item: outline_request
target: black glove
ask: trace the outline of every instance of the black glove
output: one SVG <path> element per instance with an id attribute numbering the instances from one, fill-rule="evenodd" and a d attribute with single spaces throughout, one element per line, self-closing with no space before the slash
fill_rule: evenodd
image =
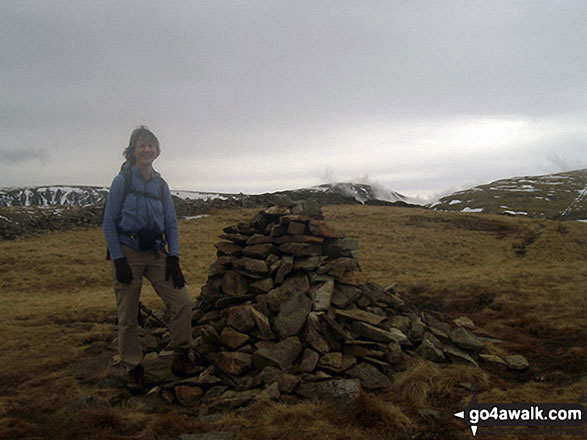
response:
<path id="1" fill-rule="evenodd" d="M 185 280 L 180 268 L 179 263 L 179 257 L 175 256 L 168 256 L 166 260 L 166 264 L 165 281 L 169 280 L 170 275 L 172 278 L 174 287 L 179 289 L 183 288 L 185 284 Z"/>
<path id="2" fill-rule="evenodd" d="M 122 257 L 114 260 L 116 271 L 116 277 L 118 281 L 124 284 L 130 284 L 132 280 L 132 271 L 130 266 L 126 257 Z"/>

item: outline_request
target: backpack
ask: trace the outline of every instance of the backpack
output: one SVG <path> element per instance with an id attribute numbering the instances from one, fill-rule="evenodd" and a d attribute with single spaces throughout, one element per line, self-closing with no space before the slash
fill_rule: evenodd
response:
<path id="1" fill-rule="evenodd" d="M 163 204 L 163 195 L 166 181 L 159 175 L 156 177 L 159 179 L 160 187 L 160 195 L 158 196 L 145 192 L 136 190 L 132 188 L 132 170 L 128 163 L 124 162 L 121 167 L 120 173 L 118 173 L 123 175 L 125 183 L 122 196 L 121 203 L 122 204 L 126 198 L 128 194 L 133 193 L 141 195 L 145 197 L 161 201 Z M 110 254 L 108 247 L 107 246 L 106 253 L 106 259 L 109 260 L 111 259 Z M 107 201 L 106 198 L 104 205 L 101 218 L 104 219 L 105 209 Z"/>

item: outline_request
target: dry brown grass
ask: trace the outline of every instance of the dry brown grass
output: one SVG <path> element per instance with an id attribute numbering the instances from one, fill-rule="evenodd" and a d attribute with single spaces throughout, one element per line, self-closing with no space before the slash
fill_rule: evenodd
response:
<path id="1" fill-rule="evenodd" d="M 360 206 L 325 207 L 326 219 L 359 241 L 362 268 L 369 278 L 385 286 L 395 282 L 398 291 L 420 308 L 438 311 L 449 318 L 465 314 L 478 323 L 479 331 L 504 340 L 493 351 L 522 353 L 531 362 L 531 370 L 521 374 L 489 369 L 482 371 L 457 365 L 437 366 L 421 361 L 394 375 L 392 391 L 383 395 L 364 395 L 360 401 L 361 412 L 343 417 L 319 401 L 299 404 L 272 403 L 244 415 L 227 414 L 220 427 L 236 429 L 237 439 L 372 438 L 471 438 L 465 424 L 451 415 L 469 402 L 472 393 L 459 384 L 477 383 L 479 401 L 514 402 L 548 401 L 575 402 L 587 393 L 586 304 L 587 280 L 587 225 L 474 214 L 444 213 L 415 209 Z M 101 229 L 55 233 L 0 243 L 0 438 L 54 438 L 171 439 L 183 432 L 197 432 L 204 429 L 194 419 L 182 416 L 180 408 L 168 415 L 146 415 L 129 408 L 81 411 L 70 417 L 64 411 L 74 399 L 90 394 L 99 395 L 104 392 L 76 380 L 71 370 L 77 361 L 93 358 L 113 340 L 116 314 Z M 197 296 L 215 256 L 214 244 L 223 227 L 243 221 L 249 221 L 256 210 L 219 211 L 202 219 L 180 222 L 182 265 L 192 297 Z M 163 306 L 151 288 L 144 288 L 143 301 L 156 310 Z M 427 417 L 426 408 L 439 410 L 441 417 Z"/>

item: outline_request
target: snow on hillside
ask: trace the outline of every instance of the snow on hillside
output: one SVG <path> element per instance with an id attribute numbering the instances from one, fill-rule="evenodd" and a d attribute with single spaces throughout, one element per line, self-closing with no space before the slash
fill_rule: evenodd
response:
<path id="1" fill-rule="evenodd" d="M 109 188 L 105 187 L 73 186 L 58 186 L 52 186 L 17 188 L 8 188 L 0 189 L 0 207 L 20 206 L 25 207 L 34 206 L 43 207 L 66 206 L 89 206 L 103 203 L 107 197 Z M 307 189 L 296 190 L 291 192 L 315 191 L 338 194 L 353 198 L 361 203 L 365 203 L 370 200 L 378 200 L 390 202 L 395 202 L 399 201 L 416 204 L 417 203 L 396 192 L 379 187 L 365 184 L 344 183 L 321 185 Z M 248 196 L 244 194 L 226 194 L 207 192 L 193 191 L 171 190 L 171 195 L 186 201 L 196 201 L 205 202 L 215 200 L 224 201 L 239 200 Z"/>
<path id="2" fill-rule="evenodd" d="M 209 200 L 213 199 L 226 200 L 235 196 L 229 195 L 224 195 L 217 193 L 212 193 L 193 191 L 179 191 L 171 190 L 171 194 L 183 200 Z"/>
<path id="3" fill-rule="evenodd" d="M 319 191 L 326 192 L 330 191 L 344 195 L 349 196 L 353 198 L 361 203 L 365 203 L 369 200 L 378 200 L 390 202 L 402 202 L 418 204 L 399 193 L 374 185 L 351 183 L 335 183 L 333 184 L 323 184 L 309 188 L 314 191 Z"/>
<path id="4" fill-rule="evenodd" d="M 587 170 L 574 171 L 540 176 L 527 176 L 504 179 L 451 194 L 428 206 L 433 209 L 467 212 L 480 212 L 522 216 L 550 218 L 560 218 L 574 211 L 575 215 L 585 210 L 587 203 L 584 196 L 587 185 Z"/>
<path id="5" fill-rule="evenodd" d="M 46 186 L 36 187 L 0 189 L 0 206 L 21 206 L 25 207 L 32 206 L 44 207 L 63 206 L 86 206 L 95 205 L 103 202 L 108 193 L 108 187 L 72 186 L 58 185 L 56 186 Z"/>

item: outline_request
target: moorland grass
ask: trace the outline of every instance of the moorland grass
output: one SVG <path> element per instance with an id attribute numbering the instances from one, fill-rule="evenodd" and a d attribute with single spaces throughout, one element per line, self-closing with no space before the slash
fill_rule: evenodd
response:
<path id="1" fill-rule="evenodd" d="M 487 367 L 481 370 L 457 364 L 435 364 L 414 360 L 394 375 L 392 389 L 380 395 L 366 394 L 360 399 L 358 412 L 343 416 L 322 402 L 260 404 L 242 414 L 227 414 L 216 429 L 234 430 L 237 439 L 338 439 L 471 438 L 466 424 L 451 415 L 466 406 L 472 395 L 466 384 L 477 383 L 479 401 L 516 402 L 546 401 L 577 402 L 587 391 L 586 311 L 587 273 L 587 225 L 486 215 L 428 211 L 419 209 L 366 206 L 324 207 L 325 219 L 352 237 L 358 238 L 361 267 L 369 279 L 385 286 L 394 284 L 397 291 L 418 308 L 436 312 L 450 319 L 466 314 L 479 326 L 476 332 L 504 340 L 491 346 L 494 353 L 520 353 L 527 357 L 532 368 L 519 374 Z M 88 395 L 111 399 L 111 392 L 77 382 L 72 371 L 78 361 L 95 358 L 115 337 L 116 314 L 102 231 L 98 228 L 84 230 L 56 232 L 0 243 L 0 438 L 124 439 L 173 439 L 183 432 L 196 432 L 209 429 L 184 414 L 181 406 L 169 414 L 143 414 L 139 409 L 126 406 L 82 411 L 70 416 L 65 411 L 74 399 Z M 256 210 L 221 210 L 199 219 L 180 222 L 181 262 L 191 295 L 196 298 L 207 277 L 208 267 L 216 258 L 215 244 L 223 227 L 250 220 Z M 160 310 L 163 304 L 146 282 L 142 299 L 152 309 Z M 431 418 L 429 410 L 437 410 L 437 415 Z"/>

